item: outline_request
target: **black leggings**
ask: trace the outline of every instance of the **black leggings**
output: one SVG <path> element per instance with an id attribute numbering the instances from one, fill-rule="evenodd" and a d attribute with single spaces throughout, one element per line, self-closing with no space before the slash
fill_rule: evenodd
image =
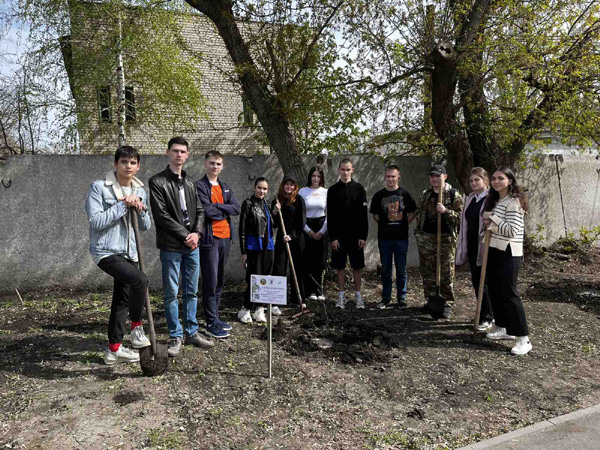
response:
<path id="1" fill-rule="evenodd" d="M 323 274 L 326 263 L 328 251 L 328 242 L 327 235 L 323 235 L 319 241 L 311 238 L 305 234 L 305 249 L 302 258 L 304 269 L 304 286 L 305 292 L 309 295 L 314 294 L 323 295 Z M 307 224 L 313 232 L 317 232 L 321 229 L 325 220 L 325 216 L 318 218 L 307 218 Z"/>
<path id="2" fill-rule="evenodd" d="M 128 310 L 131 322 L 141 321 L 142 314 L 145 303 L 145 297 L 148 286 L 148 277 L 138 268 L 136 263 L 121 256 L 113 255 L 108 257 L 101 259 L 98 265 L 102 270 L 114 278 L 114 287 L 108 329 L 108 338 L 110 344 L 122 343 L 125 332 L 125 325 Z"/>

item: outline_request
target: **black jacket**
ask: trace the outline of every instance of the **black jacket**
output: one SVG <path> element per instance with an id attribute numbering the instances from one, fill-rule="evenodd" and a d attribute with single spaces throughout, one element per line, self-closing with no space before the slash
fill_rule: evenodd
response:
<path id="1" fill-rule="evenodd" d="M 286 233 L 293 239 L 297 239 L 303 237 L 303 233 L 306 222 L 306 211 L 305 202 L 301 195 L 297 195 L 295 204 L 293 205 L 281 204 L 281 213 L 284 220 L 284 224 L 286 229 Z M 278 230 L 277 235 L 278 239 L 283 237 L 283 233 L 280 224 L 280 219 L 276 216 L 274 219 L 274 225 Z M 273 199 L 271 203 L 271 210 L 273 210 L 276 204 L 276 199 Z"/>
<path id="2" fill-rule="evenodd" d="M 235 216 L 240 214 L 240 206 L 235 196 L 233 190 L 224 182 L 218 179 L 223 196 L 223 203 L 212 203 L 212 187 L 206 175 L 197 182 L 197 193 L 204 209 L 205 218 L 204 223 L 204 232 L 201 244 L 201 249 L 208 249 L 214 247 L 214 239 L 212 225 L 213 220 L 227 220 L 229 224 L 231 233 L 231 241 L 234 234 L 231 225 L 231 216 Z"/>
<path id="3" fill-rule="evenodd" d="M 267 204 L 264 199 L 258 199 L 254 194 L 242 202 L 239 224 L 239 234 L 241 253 L 246 255 L 247 249 L 247 236 L 254 236 L 263 239 L 267 236 L 267 217 L 264 209 Z M 274 223 L 272 215 L 270 215 L 271 229 L 273 234 Z"/>
<path id="4" fill-rule="evenodd" d="M 188 235 L 194 232 L 198 233 L 201 239 L 203 232 L 204 214 L 202 204 L 198 199 L 195 182 L 182 171 L 186 204 L 190 220 L 190 226 L 185 227 L 179 197 L 178 177 L 168 166 L 165 170 L 151 177 L 149 181 L 150 197 L 150 202 L 152 213 L 156 227 L 156 245 L 160 250 L 171 251 L 184 251 L 189 249 L 184 242 Z"/>
<path id="5" fill-rule="evenodd" d="M 366 192 L 363 186 L 352 180 L 347 183 L 339 181 L 328 189 L 327 196 L 327 217 L 329 238 L 330 242 L 341 239 L 354 239 L 367 240 L 368 232 L 368 216 Z"/>
<path id="6" fill-rule="evenodd" d="M 286 230 L 286 232 L 292 239 L 293 245 L 297 245 L 300 249 L 304 249 L 304 228 L 306 224 L 306 211 L 305 202 L 302 196 L 297 195 L 295 204 L 291 205 L 283 204 L 281 206 L 281 212 Z M 283 236 L 283 231 L 280 225 L 280 218 L 276 216 L 273 218 L 274 222 L 274 226 L 277 230 L 277 241 L 282 240 Z M 271 203 L 271 211 L 273 210 L 276 204 L 276 198 Z"/>

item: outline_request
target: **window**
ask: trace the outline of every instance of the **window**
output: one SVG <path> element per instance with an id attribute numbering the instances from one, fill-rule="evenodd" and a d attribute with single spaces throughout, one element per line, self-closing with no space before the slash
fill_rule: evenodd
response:
<path id="1" fill-rule="evenodd" d="M 257 124 L 257 120 L 255 112 L 254 112 L 245 98 L 242 99 L 243 103 L 243 125 L 246 126 L 253 126 Z"/>
<path id="2" fill-rule="evenodd" d="M 108 85 L 97 89 L 97 93 L 99 113 L 99 117 L 101 122 L 112 122 L 110 90 Z"/>
<path id="3" fill-rule="evenodd" d="M 136 120 L 136 116 L 135 101 L 134 91 L 132 86 L 127 86 L 125 89 L 125 113 L 127 122 L 134 121 Z"/>

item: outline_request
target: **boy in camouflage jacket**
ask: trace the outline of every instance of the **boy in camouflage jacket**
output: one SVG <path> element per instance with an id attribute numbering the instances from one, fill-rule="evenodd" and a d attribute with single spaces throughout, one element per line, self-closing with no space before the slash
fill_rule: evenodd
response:
<path id="1" fill-rule="evenodd" d="M 460 193 L 449 184 L 444 183 L 443 204 L 438 203 L 438 188 L 441 179 L 446 180 L 447 174 L 445 167 L 441 165 L 433 165 L 429 172 L 430 188 L 424 191 L 421 196 L 416 213 L 417 225 L 415 229 L 415 237 L 418 243 L 420 263 L 420 271 L 423 281 L 424 294 L 426 299 L 436 295 L 437 226 L 437 212 L 442 213 L 441 256 L 440 295 L 444 298 L 445 304 L 443 318 L 449 318 L 454 301 L 453 283 L 455 272 L 455 260 L 460 214 L 463 207 L 463 199 Z M 430 305 L 426 305 L 426 310 L 431 311 Z"/>

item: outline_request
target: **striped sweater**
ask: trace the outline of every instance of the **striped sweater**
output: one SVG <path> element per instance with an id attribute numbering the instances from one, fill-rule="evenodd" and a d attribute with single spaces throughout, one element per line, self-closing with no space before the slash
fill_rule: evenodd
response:
<path id="1" fill-rule="evenodd" d="M 490 241 L 490 246 L 500 250 L 505 251 L 510 243 L 512 256 L 523 256 L 524 224 L 524 212 L 518 200 L 512 197 L 507 197 L 498 201 L 489 218 L 492 222 L 489 228 L 491 232 Z"/>

